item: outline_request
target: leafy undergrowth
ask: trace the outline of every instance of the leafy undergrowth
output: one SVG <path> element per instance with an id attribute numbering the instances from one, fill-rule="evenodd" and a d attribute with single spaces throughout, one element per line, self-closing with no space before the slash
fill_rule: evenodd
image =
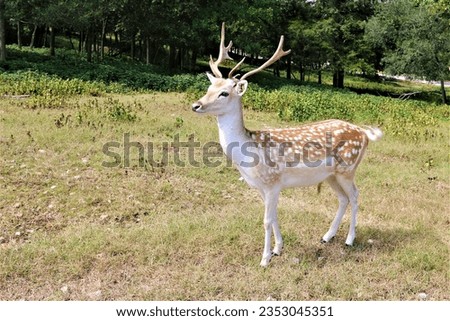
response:
<path id="1" fill-rule="evenodd" d="M 207 77 L 202 74 L 169 74 L 154 66 L 147 66 L 136 62 L 109 58 L 101 63 L 88 63 L 71 51 L 61 51 L 57 57 L 48 57 L 43 50 L 32 51 L 22 50 L 12 47 L 11 56 L 3 68 L 6 72 L 0 74 L 0 95 L 14 96 L 21 95 L 31 96 L 23 104 L 30 108 L 67 108 L 67 99 L 76 95 L 99 96 L 110 93 L 129 93 L 158 91 L 163 92 L 188 92 L 191 100 L 196 99 L 203 94 L 208 86 Z M 348 90 L 338 90 L 325 86 L 302 85 L 298 82 L 272 77 L 267 73 L 263 73 L 250 80 L 252 84 L 244 99 L 244 106 L 251 110 L 276 112 L 281 120 L 300 122 L 334 118 L 380 126 L 384 128 L 385 132 L 395 136 L 411 138 L 417 141 L 424 139 L 434 139 L 439 133 L 428 129 L 436 126 L 441 120 L 447 121 L 450 116 L 448 106 L 414 100 L 407 101 L 365 94 L 360 95 Z M 354 87 L 361 86 L 386 92 L 390 87 L 394 93 L 398 94 L 398 86 L 366 81 L 362 81 L 360 77 L 350 77 L 350 84 Z"/>
<path id="2" fill-rule="evenodd" d="M 382 127 L 386 133 L 395 136 L 407 137 L 414 140 L 433 139 L 440 133 L 432 130 L 440 121 L 449 119 L 450 113 L 448 106 L 431 104 L 417 101 L 403 101 L 389 98 L 366 95 L 358 95 L 350 91 L 338 90 L 322 90 L 317 88 L 304 86 L 286 86 L 275 90 L 266 90 L 256 87 L 245 96 L 244 105 L 251 109 L 261 111 L 270 111 L 278 113 L 280 120 L 304 122 L 335 118 L 360 123 L 364 123 Z"/>
<path id="3" fill-rule="evenodd" d="M 199 84 L 205 85 L 207 81 L 204 76 L 188 74 L 175 74 L 167 72 L 161 68 L 124 59 L 107 58 L 102 62 L 88 62 L 71 50 L 61 50 L 56 57 L 49 57 L 45 49 L 36 49 L 32 51 L 25 49 L 20 50 L 12 46 L 9 51 L 10 55 L 7 62 L 0 66 L 0 79 L 3 83 L 0 94 L 20 95 L 24 94 L 45 95 L 50 91 L 54 94 L 62 95 L 83 93 L 95 95 L 107 92 L 120 93 L 125 93 L 133 91 L 184 91 L 190 88 L 199 88 Z"/>

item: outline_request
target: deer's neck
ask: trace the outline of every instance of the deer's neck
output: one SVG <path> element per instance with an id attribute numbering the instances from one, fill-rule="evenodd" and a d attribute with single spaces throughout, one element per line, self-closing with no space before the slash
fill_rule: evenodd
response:
<path id="1" fill-rule="evenodd" d="M 242 147 L 245 146 L 244 144 L 252 140 L 247 134 L 247 132 L 244 126 L 242 108 L 238 108 L 239 112 L 234 113 L 230 113 L 223 115 L 217 116 L 217 119 L 219 131 L 219 138 L 221 146 L 225 154 L 236 163 L 242 162 Z"/>

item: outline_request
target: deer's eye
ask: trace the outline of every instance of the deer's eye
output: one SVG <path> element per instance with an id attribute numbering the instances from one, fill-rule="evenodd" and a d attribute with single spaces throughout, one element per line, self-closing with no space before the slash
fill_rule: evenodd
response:
<path id="1" fill-rule="evenodd" d="M 220 93 L 219 96 L 220 97 L 228 97 L 229 95 L 229 93 L 225 91 L 224 91 Z"/>

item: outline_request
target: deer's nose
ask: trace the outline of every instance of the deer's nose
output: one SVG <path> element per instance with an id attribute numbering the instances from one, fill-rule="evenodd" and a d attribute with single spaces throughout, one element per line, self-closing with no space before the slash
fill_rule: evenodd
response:
<path id="1" fill-rule="evenodd" d="M 197 102 L 192 105 L 192 109 L 194 112 L 198 112 L 202 107 L 202 104 L 199 102 Z"/>

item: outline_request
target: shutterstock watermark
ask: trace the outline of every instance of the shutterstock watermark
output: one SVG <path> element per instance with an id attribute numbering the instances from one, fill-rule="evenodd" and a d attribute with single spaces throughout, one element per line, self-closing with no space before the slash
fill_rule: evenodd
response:
<path id="1" fill-rule="evenodd" d="M 147 166 L 156 167 L 165 166 L 169 164 L 180 167 L 199 167 L 203 166 L 210 167 L 217 167 L 221 166 L 232 167 L 232 155 L 239 155 L 237 158 L 241 167 L 253 167 L 262 164 L 271 167 L 278 167 L 282 161 L 286 167 L 294 167 L 300 164 L 309 167 L 317 167 L 322 165 L 331 166 L 337 163 L 345 166 L 345 162 L 339 154 L 339 150 L 345 145 L 345 141 L 333 142 L 331 133 L 327 133 L 323 139 L 315 141 L 308 141 L 301 146 L 296 142 L 276 142 L 270 139 L 260 142 L 249 141 L 244 143 L 234 142 L 227 144 L 226 157 L 220 144 L 215 141 L 201 142 L 196 139 L 195 134 L 188 135 L 185 139 L 181 139 L 179 134 L 175 134 L 172 140 L 155 142 L 150 140 L 145 142 L 130 140 L 130 133 L 124 133 L 121 141 L 110 141 L 103 144 L 102 151 L 105 157 L 102 166 L 110 168 L 117 167 L 143 167 Z M 318 155 L 326 155 L 319 158 Z"/>

